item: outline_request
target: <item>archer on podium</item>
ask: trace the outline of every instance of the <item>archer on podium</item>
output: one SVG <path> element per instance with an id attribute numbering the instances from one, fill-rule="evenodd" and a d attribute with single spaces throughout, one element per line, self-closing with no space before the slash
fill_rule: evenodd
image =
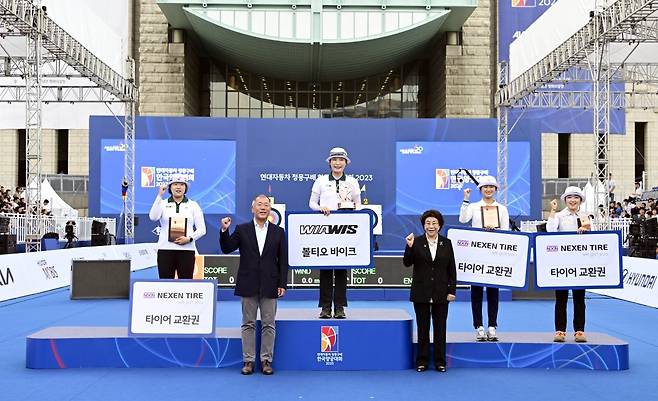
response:
<path id="1" fill-rule="evenodd" d="M 330 174 L 322 175 L 317 178 L 313 185 L 309 202 L 309 207 L 313 210 L 320 211 L 327 216 L 334 210 L 355 210 L 361 206 L 360 186 L 356 178 L 345 176 L 345 168 L 351 161 L 345 149 L 341 147 L 334 147 L 330 151 L 326 160 L 330 168 Z M 327 319 L 332 317 L 332 302 L 333 304 L 333 317 L 337 319 L 344 319 L 346 315 L 344 309 L 347 305 L 347 269 L 325 269 L 320 271 L 320 294 L 319 305 L 321 309 L 320 318 Z"/>

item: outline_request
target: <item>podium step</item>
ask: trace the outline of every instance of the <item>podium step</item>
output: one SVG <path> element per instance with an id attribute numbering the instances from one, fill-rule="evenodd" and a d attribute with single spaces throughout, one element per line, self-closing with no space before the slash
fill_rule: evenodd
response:
<path id="1" fill-rule="evenodd" d="M 347 319 L 318 319 L 318 309 L 285 309 L 278 310 L 276 323 L 277 333 L 274 355 L 274 368 L 282 370 L 404 370 L 413 368 L 416 343 L 413 319 L 406 311 L 397 309 L 347 309 Z M 241 328 L 218 328 L 213 337 L 129 337 L 127 327 L 51 327 L 29 335 L 26 342 L 26 367 L 37 369 L 84 368 L 150 368 L 177 367 L 200 368 L 232 368 L 237 370 L 242 365 Z M 540 332 L 500 332 L 498 342 L 476 342 L 472 332 L 449 332 L 447 338 L 447 368 L 519 368 L 621 370 L 629 369 L 629 344 L 604 333 L 587 332 L 589 343 L 575 343 L 571 337 L 566 343 L 552 343 L 552 333 Z"/>

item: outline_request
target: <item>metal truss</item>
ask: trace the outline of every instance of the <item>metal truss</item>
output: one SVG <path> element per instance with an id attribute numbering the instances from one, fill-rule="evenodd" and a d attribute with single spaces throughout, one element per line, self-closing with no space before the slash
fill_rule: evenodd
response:
<path id="1" fill-rule="evenodd" d="M 605 184 L 602 186 L 596 185 L 595 200 L 595 205 L 603 205 L 602 216 L 604 223 L 608 221 L 609 214 L 608 210 L 609 196 L 606 186 L 609 178 L 609 161 L 608 157 L 609 147 L 610 119 L 610 107 L 611 103 L 610 86 L 611 77 L 609 45 L 609 39 L 604 35 L 599 35 L 594 45 L 591 59 L 590 70 L 593 80 L 593 131 L 595 149 L 594 168 L 596 180 Z M 610 25 L 606 19 L 611 17 L 610 13 L 596 11 L 593 19 L 596 32 L 601 32 L 605 26 Z"/>
<path id="2" fill-rule="evenodd" d="M 551 82 L 564 72 L 584 61 L 592 53 L 598 41 L 604 40 L 609 43 L 615 40 L 623 33 L 631 34 L 634 28 L 640 24 L 658 10 L 658 0 L 617 0 L 590 20 L 586 25 L 533 66 L 499 90 L 496 95 L 497 105 L 502 106 L 510 106 L 523 97 L 533 92 L 545 84 Z M 637 38 L 632 40 L 641 40 Z"/>
<path id="3" fill-rule="evenodd" d="M 55 58 L 49 54 L 44 59 L 41 65 L 42 99 L 45 104 L 52 102 L 83 103 L 94 103 L 101 102 L 105 103 L 124 102 L 113 94 L 98 86 L 87 78 L 83 76 L 64 61 Z M 25 86 L 25 80 L 28 70 L 27 58 L 23 57 L 5 57 L 0 60 L 0 102 L 22 102 L 26 101 Z"/>
<path id="4" fill-rule="evenodd" d="M 18 36 L 27 38 L 27 57 L 4 57 L 0 63 L 0 102 L 26 102 L 26 135 L 27 183 L 30 187 L 26 201 L 28 214 L 35 213 L 36 218 L 26 218 L 26 248 L 27 252 L 40 250 L 40 241 L 43 231 L 40 221 L 40 190 L 42 178 L 41 163 L 41 108 L 43 103 L 54 102 L 82 103 L 89 102 L 127 102 L 124 129 L 126 142 L 124 171 L 131 187 L 127 194 L 125 214 L 126 218 L 125 233 L 127 242 L 134 242 L 134 150 L 136 103 L 138 94 L 132 74 L 127 80 L 103 62 L 46 15 L 46 9 L 41 7 L 40 0 L 0 0 L 0 37 Z M 134 75 L 134 64 L 131 71 Z"/>
<path id="5" fill-rule="evenodd" d="M 501 150 L 511 131 L 507 121 L 509 109 L 514 107 L 529 108 L 587 108 L 593 110 L 593 129 L 595 144 L 595 165 L 596 177 L 603 182 L 608 179 L 608 160 L 610 120 L 610 109 L 629 107 L 654 108 L 658 103 L 658 92 L 654 87 L 658 82 L 658 66 L 651 64 L 625 63 L 611 64 L 609 58 L 609 45 L 613 42 L 635 44 L 645 42 L 658 42 L 658 0 L 616 0 L 606 8 L 597 7 L 601 0 L 595 2 L 596 6 L 589 21 L 586 25 L 533 66 L 512 81 L 501 78 L 495 100 L 498 108 L 498 178 L 506 181 L 508 153 Z M 573 84 L 579 82 L 592 84 L 592 91 L 575 91 L 568 87 L 561 91 L 563 83 Z M 596 203 L 607 205 L 607 191 L 596 195 Z M 625 91 L 611 91 L 611 82 L 625 83 Z M 501 187 L 501 199 L 507 200 L 507 187 Z M 603 222 L 607 222 L 607 207 L 603 207 L 606 213 Z"/>
<path id="6" fill-rule="evenodd" d="M 42 35 L 26 36 L 27 54 L 25 85 L 26 111 L 26 182 L 27 186 L 26 193 L 26 237 L 25 244 L 26 252 L 40 251 L 44 224 L 41 211 L 42 154 L 41 150 L 42 140 L 42 127 L 41 123 L 42 109 L 41 77 L 42 47 Z M 43 22 L 43 11 L 39 6 L 36 10 L 35 23 L 36 30 L 40 30 Z"/>

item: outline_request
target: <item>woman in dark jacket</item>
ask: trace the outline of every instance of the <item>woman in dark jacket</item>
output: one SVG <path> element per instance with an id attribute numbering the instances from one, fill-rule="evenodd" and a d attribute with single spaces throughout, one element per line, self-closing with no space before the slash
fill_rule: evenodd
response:
<path id="1" fill-rule="evenodd" d="M 422 215 L 420 220 L 426 233 L 416 237 L 413 233 L 406 237 L 406 246 L 402 264 L 408 267 L 413 265 L 413 279 L 411 288 L 410 299 L 414 305 L 417 325 L 418 349 L 416 361 L 416 371 L 421 372 L 427 369 L 429 357 L 429 347 L 430 315 L 433 325 L 434 362 L 437 371 L 446 372 L 446 328 L 449 302 L 455 300 L 456 286 L 456 269 L 454 255 L 450 240 L 438 234 L 445 220 L 438 210 L 427 210 Z"/>

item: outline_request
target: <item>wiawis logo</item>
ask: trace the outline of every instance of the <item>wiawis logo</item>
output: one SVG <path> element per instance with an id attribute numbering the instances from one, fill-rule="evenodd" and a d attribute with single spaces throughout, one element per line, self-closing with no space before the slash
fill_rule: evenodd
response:
<path id="1" fill-rule="evenodd" d="M 300 234 L 303 235 L 333 234 L 356 234 L 357 232 L 358 225 L 300 225 Z"/>
<path id="2" fill-rule="evenodd" d="M 0 286 L 6 286 L 14 283 L 14 280 L 13 275 L 10 268 L 5 268 L 4 271 L 0 268 Z"/>

